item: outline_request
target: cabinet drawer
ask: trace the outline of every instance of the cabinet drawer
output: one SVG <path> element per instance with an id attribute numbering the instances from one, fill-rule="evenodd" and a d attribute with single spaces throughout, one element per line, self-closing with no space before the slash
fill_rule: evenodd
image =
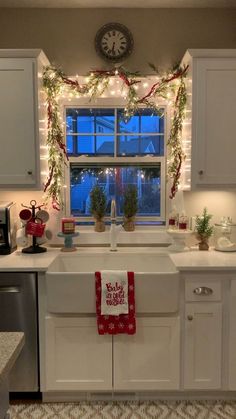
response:
<path id="1" fill-rule="evenodd" d="M 189 279 L 191 280 L 186 280 L 185 285 L 185 300 L 188 301 L 221 301 L 221 281 L 219 280 L 209 280 Z"/>

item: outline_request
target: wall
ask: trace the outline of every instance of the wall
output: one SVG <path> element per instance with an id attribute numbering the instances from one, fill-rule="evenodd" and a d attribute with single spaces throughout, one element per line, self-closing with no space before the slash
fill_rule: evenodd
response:
<path id="1" fill-rule="evenodd" d="M 191 48 L 236 48 L 236 40 L 235 24 L 236 16 L 236 9 L 127 9 L 5 9 L 1 8 L 0 13 L 0 48 L 42 48 L 52 63 L 62 67 L 68 75 L 83 74 L 94 68 L 101 68 L 105 64 L 96 54 L 94 47 L 94 39 L 96 32 L 103 24 L 113 21 L 117 21 L 128 26 L 133 33 L 135 45 L 134 53 L 124 64 L 131 70 L 137 70 L 147 74 L 151 72 L 148 63 L 153 63 L 159 68 L 166 69 L 173 66 L 176 62 L 180 61 L 186 49 Z"/>
<path id="2" fill-rule="evenodd" d="M 236 9 L 110 9 L 0 9 L 0 48 L 42 48 L 52 63 L 61 67 L 69 75 L 86 74 L 90 69 L 107 67 L 105 63 L 97 56 L 94 47 L 94 38 L 97 30 L 105 23 L 115 21 L 125 24 L 133 32 L 135 47 L 132 55 L 124 64 L 130 70 L 138 70 L 144 74 L 151 74 L 149 62 L 153 63 L 160 69 L 168 69 L 181 59 L 186 49 L 191 48 L 236 48 L 236 34 L 235 29 Z M 236 221 L 236 192 L 185 192 L 183 201 L 187 214 L 194 215 L 201 212 L 203 207 L 207 206 L 210 212 L 214 214 L 214 221 L 218 221 L 222 215 L 232 216 Z M 33 191 L 25 193 L 0 191 L 0 200 L 16 200 L 20 209 L 20 202 L 28 203 L 30 199 L 41 200 L 42 193 Z"/>

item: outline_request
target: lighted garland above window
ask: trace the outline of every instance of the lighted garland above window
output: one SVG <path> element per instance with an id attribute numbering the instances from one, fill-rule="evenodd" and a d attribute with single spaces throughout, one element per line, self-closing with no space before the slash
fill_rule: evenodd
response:
<path id="1" fill-rule="evenodd" d="M 44 189 L 48 198 L 52 200 L 52 205 L 54 209 L 60 210 L 63 205 L 62 191 L 64 166 L 68 159 L 64 139 L 63 127 L 60 120 L 59 101 L 66 91 L 71 96 L 97 98 L 101 97 L 109 88 L 109 83 L 112 78 L 118 78 L 122 83 L 122 87 L 121 91 L 126 91 L 121 97 L 126 100 L 124 111 L 124 120 L 128 120 L 134 114 L 144 107 L 151 108 L 153 112 L 158 114 L 159 110 L 157 104 L 157 99 L 168 99 L 170 95 L 174 95 L 173 106 L 173 118 L 169 137 L 167 142 L 169 158 L 168 167 L 168 175 L 172 182 L 170 194 L 170 198 L 173 199 L 178 189 L 181 172 L 182 163 L 185 157 L 182 147 L 181 137 L 186 103 L 186 89 L 184 80 L 187 72 L 188 67 L 182 68 L 178 67 L 164 76 L 159 76 L 158 81 L 151 85 L 143 95 L 139 95 L 137 86 L 146 78 L 138 76 L 138 73 L 132 73 L 121 67 L 109 70 L 97 70 L 90 73 L 85 83 L 80 84 L 77 79 L 69 78 L 60 70 L 50 66 L 44 68 L 43 77 L 43 85 L 46 92 L 47 110 L 47 116 L 48 120 L 47 129 L 48 165 L 48 177 Z"/>

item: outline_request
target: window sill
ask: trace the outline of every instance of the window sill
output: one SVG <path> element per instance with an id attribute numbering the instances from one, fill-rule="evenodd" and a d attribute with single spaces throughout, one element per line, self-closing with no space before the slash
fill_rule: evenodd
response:
<path id="1" fill-rule="evenodd" d="M 134 232 L 119 231 L 117 238 L 117 244 L 127 246 L 142 246 L 147 245 L 166 246 L 170 245 L 172 241 L 169 235 L 167 234 L 166 229 L 159 227 L 147 226 L 143 227 L 137 226 Z M 110 244 L 110 229 L 108 226 L 104 232 L 95 232 L 92 226 L 80 226 L 75 229 L 79 232 L 79 236 L 74 239 L 74 244 L 79 246 L 88 245 L 95 245 L 104 246 Z M 52 244 L 62 244 L 62 241 L 55 235 L 52 241 Z"/>

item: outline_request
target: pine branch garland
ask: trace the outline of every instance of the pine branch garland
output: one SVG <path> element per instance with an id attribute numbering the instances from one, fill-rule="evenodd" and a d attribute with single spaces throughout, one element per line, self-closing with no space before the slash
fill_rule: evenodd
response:
<path id="1" fill-rule="evenodd" d="M 160 111 L 154 99 L 161 98 L 167 99 L 169 91 L 176 92 L 176 86 L 172 83 L 179 78 L 180 82 L 174 105 L 174 116 L 170 134 L 167 145 L 168 145 L 171 161 L 168 170 L 168 175 L 172 180 L 172 184 L 170 198 L 174 197 L 178 189 L 179 181 L 181 173 L 182 162 L 185 157 L 182 148 L 181 137 L 186 101 L 186 90 L 184 80 L 188 67 L 181 68 L 177 67 L 166 76 L 160 77 L 160 80 L 152 85 L 146 94 L 140 97 L 135 86 L 141 83 L 140 77 L 138 72 L 129 72 L 125 68 L 121 67 L 109 70 L 97 70 L 90 72 L 87 83 L 81 84 L 76 80 L 68 78 L 62 70 L 49 66 L 44 68 L 43 77 L 43 84 L 47 97 L 47 107 L 48 127 L 47 144 L 49 151 L 48 167 L 49 173 L 44 189 L 52 200 L 53 208 L 60 209 L 63 205 L 62 189 L 64 166 L 68 160 L 64 139 L 64 135 L 59 116 L 59 100 L 65 88 L 73 94 L 77 95 L 88 96 L 92 99 L 101 96 L 108 88 L 109 82 L 111 77 L 118 77 L 123 83 L 127 90 L 126 101 L 126 105 L 124 111 L 124 120 L 128 121 L 135 113 L 139 112 L 141 106 L 152 109 L 153 113 L 160 115 Z M 156 66 L 150 64 L 153 70 L 157 72 Z"/>

